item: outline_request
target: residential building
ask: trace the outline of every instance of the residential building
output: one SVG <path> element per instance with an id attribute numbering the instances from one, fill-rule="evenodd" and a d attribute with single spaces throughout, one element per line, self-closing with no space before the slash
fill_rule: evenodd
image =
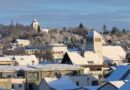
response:
<path id="1" fill-rule="evenodd" d="M 29 55 L 33 55 L 40 51 L 39 49 L 33 46 L 29 46 L 24 48 L 25 53 Z"/>
<path id="2" fill-rule="evenodd" d="M 58 78 L 66 76 L 81 75 L 83 72 L 83 68 L 78 66 L 71 65 L 53 64 L 47 64 L 45 65 L 34 65 L 22 66 L 24 65 L 20 66 L 0 66 L 0 88 L 3 89 L 10 89 L 12 88 L 16 90 L 38 90 L 39 85 L 41 81 L 42 80 L 46 77 L 53 78 Z"/>
<path id="3" fill-rule="evenodd" d="M 0 65 L 37 65 L 39 62 L 35 55 L 13 55 L 11 56 L 1 56 L 0 59 Z"/>
<path id="4" fill-rule="evenodd" d="M 25 46 L 29 46 L 31 42 L 29 41 L 31 40 L 21 39 L 16 39 L 14 43 L 18 45 L 18 46 L 22 46 L 25 47 Z"/>
<path id="5" fill-rule="evenodd" d="M 52 54 L 52 59 L 55 61 L 53 62 L 60 63 L 64 55 L 68 50 L 67 51 L 67 46 L 66 46 L 63 44 L 56 44 L 50 43 L 52 44 L 48 44 L 46 47 L 46 50 L 50 51 Z"/>
<path id="6" fill-rule="evenodd" d="M 108 64 L 109 63 L 120 65 L 125 62 L 126 58 L 126 53 L 122 47 L 120 46 L 103 46 L 103 57 L 104 63 Z"/>

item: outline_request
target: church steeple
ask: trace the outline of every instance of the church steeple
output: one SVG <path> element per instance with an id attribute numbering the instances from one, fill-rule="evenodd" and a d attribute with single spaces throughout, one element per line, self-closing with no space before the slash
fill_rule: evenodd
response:
<path id="1" fill-rule="evenodd" d="M 86 43 L 86 48 L 84 48 L 88 51 L 94 51 L 98 56 L 99 54 L 99 56 L 102 60 L 102 36 L 98 33 L 95 31 L 91 31 L 93 32 L 88 33 Z"/>

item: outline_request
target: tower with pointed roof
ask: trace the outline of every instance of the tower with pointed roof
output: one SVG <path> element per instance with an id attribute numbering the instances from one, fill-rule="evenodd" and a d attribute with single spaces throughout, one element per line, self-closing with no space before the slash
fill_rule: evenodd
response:
<path id="1" fill-rule="evenodd" d="M 35 32 L 38 33 L 40 28 L 38 21 L 34 18 L 32 24 L 32 26 Z"/>
<path id="2" fill-rule="evenodd" d="M 94 31 L 89 33 L 88 32 L 86 43 L 86 49 L 85 47 L 86 51 L 92 51 L 98 55 L 101 59 L 103 58 L 102 51 L 102 37 L 98 32 Z"/>

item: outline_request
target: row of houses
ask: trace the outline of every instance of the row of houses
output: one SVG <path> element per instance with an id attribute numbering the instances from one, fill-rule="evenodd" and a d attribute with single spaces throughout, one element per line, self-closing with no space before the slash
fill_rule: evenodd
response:
<path id="1" fill-rule="evenodd" d="M 0 88 L 2 89 L 6 89 L 23 90 L 37 90 L 39 89 L 39 85 L 43 79 L 44 80 L 46 78 L 51 80 L 52 79 L 57 79 L 65 76 L 69 76 L 71 77 L 75 76 L 79 76 L 83 74 L 83 68 L 79 66 L 72 65 L 68 65 L 64 64 L 63 65 L 59 64 L 48 64 L 44 65 L 29 65 L 25 66 L 21 65 L 17 66 L 0 66 Z M 77 79 L 76 77 L 75 79 Z M 43 90 L 45 90 L 44 88 Z"/>

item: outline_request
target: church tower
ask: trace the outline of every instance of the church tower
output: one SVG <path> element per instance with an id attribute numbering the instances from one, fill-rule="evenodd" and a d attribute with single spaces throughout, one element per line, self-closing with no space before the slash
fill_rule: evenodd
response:
<path id="1" fill-rule="evenodd" d="M 95 31 L 88 33 L 86 42 L 86 46 L 85 50 L 88 51 L 92 51 L 97 54 L 100 58 L 102 60 L 103 59 L 102 50 L 102 36 L 98 33 Z"/>
<path id="2" fill-rule="evenodd" d="M 38 21 L 34 18 L 32 24 L 33 30 L 34 28 L 35 33 L 38 33 L 40 28 Z"/>

